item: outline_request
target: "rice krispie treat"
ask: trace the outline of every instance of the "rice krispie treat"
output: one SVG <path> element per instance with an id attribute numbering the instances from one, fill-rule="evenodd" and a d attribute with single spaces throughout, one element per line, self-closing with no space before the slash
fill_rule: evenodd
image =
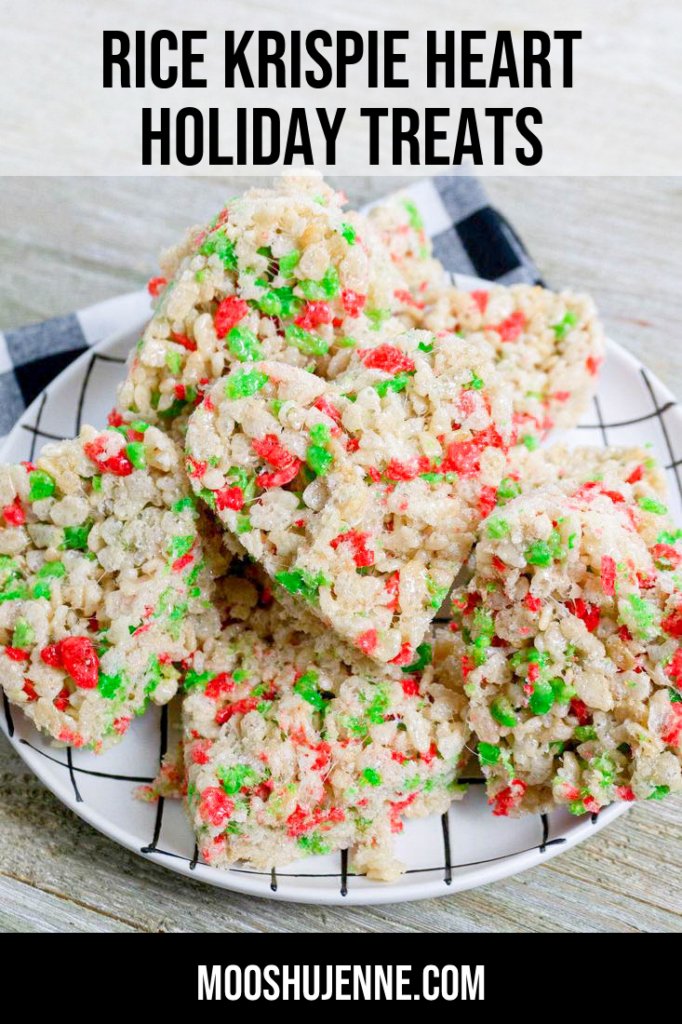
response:
<path id="1" fill-rule="evenodd" d="M 515 285 L 510 287 L 494 286 L 487 290 L 464 292 L 453 287 L 432 290 L 418 325 L 437 331 L 454 331 L 471 340 L 485 340 L 494 347 L 498 370 L 514 389 L 514 413 L 520 441 L 533 448 L 553 428 L 567 429 L 575 426 L 596 390 L 598 370 L 604 356 L 604 334 L 591 299 L 587 296 L 564 292 L 557 294 L 539 286 Z"/>
<path id="2" fill-rule="evenodd" d="M 636 497 L 640 497 L 645 493 L 665 499 L 667 495 L 665 475 L 660 465 L 645 448 L 635 446 L 623 447 L 612 446 L 600 448 L 591 446 L 569 448 L 562 444 L 530 450 L 523 446 L 516 446 L 510 451 L 507 478 L 499 489 L 498 505 L 502 505 L 511 497 L 550 485 L 568 493 L 574 492 L 584 484 L 609 492 L 617 493 L 623 484 L 638 485 Z"/>
<path id="3" fill-rule="evenodd" d="M 426 233 L 420 212 L 413 199 L 405 193 L 396 193 L 385 202 L 373 207 L 368 216 L 369 222 L 378 234 L 402 280 L 401 286 L 394 289 L 395 311 L 411 325 L 418 322 L 425 307 L 425 298 L 432 290 L 445 288 L 449 280 L 449 276 L 440 262 L 433 257 L 431 241 Z"/>
<path id="4" fill-rule="evenodd" d="M 367 655 L 381 662 L 408 665 L 470 550 L 477 522 L 495 505 L 495 488 L 504 474 L 510 431 L 509 391 L 500 387 L 486 347 L 412 331 L 379 346 L 354 353 L 347 371 L 331 385 L 315 375 L 281 363 L 261 362 L 236 370 L 215 384 L 191 418 L 187 436 L 188 470 L 192 485 L 275 582 Z"/>
<path id="5" fill-rule="evenodd" d="M 637 470 L 627 477 L 586 484 L 569 494 L 552 485 L 512 499 L 481 525 L 476 550 L 476 575 L 454 601 L 459 629 L 452 640 L 451 676 L 457 673 L 469 702 L 465 722 L 478 736 L 478 753 L 496 815 L 547 809 L 554 804 L 566 804 L 572 813 L 594 812 L 615 800 L 656 799 L 681 788 L 682 682 L 682 531 L 675 529 L 658 494 Z"/>
<path id="6" fill-rule="evenodd" d="M 124 432 L 84 427 L 77 439 L 48 445 L 36 463 L 0 466 L 0 657 L 4 663 L 0 683 L 11 703 L 20 707 L 36 726 L 63 743 L 100 752 L 122 738 L 135 715 L 143 714 L 150 701 L 164 705 L 177 691 L 180 665 L 219 624 L 210 604 L 210 586 L 213 573 L 225 570 L 225 560 L 215 566 L 206 565 L 204 547 L 197 531 L 198 514 L 174 444 L 158 429 L 139 421 Z"/>
<path id="7" fill-rule="evenodd" d="M 149 283 L 158 300 L 155 313 L 142 335 L 119 393 L 116 417 L 128 419 L 143 416 L 181 436 L 187 416 L 209 385 L 232 365 L 273 358 L 323 373 L 332 353 L 359 344 L 367 344 L 389 321 L 399 278 L 385 249 L 362 216 L 342 209 L 345 197 L 314 177 L 282 178 L 273 189 L 252 189 L 229 202 L 209 226 L 192 230 L 182 244 L 162 257 L 163 276 Z"/>
<path id="8" fill-rule="evenodd" d="M 192 670 L 186 674 L 183 709 L 188 811 L 202 857 L 207 863 L 224 869 L 240 860 L 265 871 L 309 855 L 353 847 L 353 870 L 381 880 L 394 880 L 404 868 L 392 853 L 392 836 L 402 831 L 402 818 L 443 812 L 464 790 L 456 781 L 468 732 L 463 723 L 463 696 L 435 682 L 426 658 L 408 671 L 381 669 L 316 624 L 313 634 L 296 633 L 275 614 L 269 638 L 238 625 L 228 626 L 217 641 L 209 641 L 194 659 Z"/>

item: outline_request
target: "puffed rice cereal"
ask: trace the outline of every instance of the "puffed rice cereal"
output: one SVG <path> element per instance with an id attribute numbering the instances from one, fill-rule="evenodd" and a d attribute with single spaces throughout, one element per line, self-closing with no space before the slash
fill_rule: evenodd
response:
<path id="1" fill-rule="evenodd" d="M 466 724 L 478 737 L 478 754 L 495 815 L 508 815 L 566 805 L 573 814 L 594 813 L 613 801 L 656 800 L 682 788 L 681 759 L 682 711 L 682 531 L 674 529 L 660 495 L 658 471 L 639 462 L 640 452 L 605 452 L 600 462 L 610 470 L 570 491 L 549 483 L 511 499 L 480 525 L 474 579 L 454 600 L 458 630 L 451 639 L 450 668 L 468 699 Z"/>
<path id="2" fill-rule="evenodd" d="M 77 439 L 48 445 L 36 463 L 0 466 L 0 657 L 4 663 L 0 683 L 9 701 L 23 710 L 36 726 L 65 744 L 101 752 L 120 740 L 136 715 L 143 714 L 149 703 L 166 704 L 178 690 L 179 666 L 219 625 L 210 601 L 212 575 L 225 569 L 225 559 L 209 567 L 197 529 L 198 511 L 182 471 L 178 449 L 164 433 L 141 421 L 125 431 L 101 431 L 85 426 Z"/>
<path id="3" fill-rule="evenodd" d="M 187 436 L 187 466 L 192 486 L 280 588 L 302 601 L 342 637 L 376 660 L 407 666 L 470 550 L 477 522 L 494 506 L 496 487 L 504 474 L 511 433 L 508 391 L 499 386 L 486 346 L 414 331 L 353 355 L 348 368 L 333 384 L 300 369 L 276 362 L 260 362 L 236 370 L 214 385 L 191 418 Z"/>
<path id="4" fill-rule="evenodd" d="M 126 379 L 119 390 L 117 416 L 129 419 L 141 416 L 164 425 L 177 437 L 182 437 L 188 414 L 211 383 L 236 364 L 273 358 L 323 373 L 332 353 L 366 343 L 389 325 L 396 290 L 400 290 L 399 276 L 373 229 L 361 215 L 343 210 L 344 196 L 314 177 L 281 178 L 272 189 L 252 189 L 229 202 L 208 227 L 192 229 L 182 244 L 162 257 L 162 277 L 150 281 L 150 290 L 158 298 L 156 310 L 132 356 Z"/>

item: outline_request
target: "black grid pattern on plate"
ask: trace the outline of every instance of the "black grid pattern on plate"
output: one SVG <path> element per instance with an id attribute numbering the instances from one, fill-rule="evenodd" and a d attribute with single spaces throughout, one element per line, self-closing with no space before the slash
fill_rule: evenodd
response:
<path id="1" fill-rule="evenodd" d="M 609 444 L 608 430 L 656 419 L 659 423 L 670 461 L 666 469 L 674 474 L 679 495 L 682 502 L 682 485 L 679 469 L 682 459 L 676 458 L 664 416 L 677 403 L 670 401 L 660 404 L 645 369 L 640 366 L 640 372 L 646 393 L 654 407 L 652 412 L 631 419 L 605 423 L 598 397 L 593 400 L 597 423 L 581 425 L 581 429 L 599 429 L 604 446 Z M 452 863 L 449 813 L 442 815 L 442 863 L 427 868 L 408 868 L 405 874 L 419 874 L 440 871 L 446 885 L 451 885 L 453 870 L 506 860 L 536 850 L 543 854 L 548 847 L 566 843 L 565 837 L 550 838 L 550 818 L 545 814 L 537 815 L 541 833 L 538 844 L 514 852 L 467 862 Z M 20 742 L 68 771 L 76 802 L 83 803 L 76 779 L 77 773 L 126 782 L 149 782 L 154 780 L 85 769 L 74 764 L 72 748 L 67 748 L 66 761 L 61 761 L 23 739 Z M 192 871 L 198 863 L 198 850 L 196 846 L 192 858 L 158 847 L 163 824 L 165 800 L 160 796 L 157 805 L 152 837 L 150 843 L 139 850 L 141 854 L 161 856 L 186 861 Z M 76 410 L 75 434 L 79 432 L 89 383 L 97 360 L 107 363 L 124 364 L 126 359 L 93 352 L 85 367 L 81 382 Z M 349 889 L 347 880 L 357 876 L 348 869 L 348 852 L 340 851 L 340 871 L 331 873 L 299 872 L 285 873 L 279 877 L 294 878 L 334 878 L 339 880 L 341 896 L 347 896 Z M 38 438 L 53 440 L 56 436 L 41 429 L 40 422 L 50 394 L 46 389 L 38 406 L 35 425 L 21 425 L 31 435 L 30 460 L 34 457 Z M 161 761 L 167 750 L 168 727 L 167 706 L 161 709 L 159 735 L 159 760 Z M 265 871 L 243 868 L 230 868 L 233 873 L 269 877 L 272 892 L 278 891 L 278 876 L 275 870 Z M 9 704 L 3 692 L 3 702 L 8 735 L 12 737 L 15 731 Z M 481 784 L 484 780 L 478 778 L 461 780 L 470 784 Z M 597 822 L 597 815 L 591 815 L 592 823 Z"/>

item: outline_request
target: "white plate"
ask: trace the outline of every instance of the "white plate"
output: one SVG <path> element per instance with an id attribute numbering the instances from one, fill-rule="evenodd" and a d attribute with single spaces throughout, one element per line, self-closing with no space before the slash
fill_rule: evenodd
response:
<path id="1" fill-rule="evenodd" d="M 397 854 L 409 868 L 398 882 L 389 886 L 349 874 L 342 854 L 308 858 L 272 874 L 237 868 L 221 873 L 194 860 L 194 842 L 180 804 L 171 800 L 148 805 L 133 799 L 134 786 L 153 779 L 165 740 L 165 713 L 153 711 L 137 722 L 121 745 L 102 756 L 54 748 L 16 710 L 7 718 L 7 705 L 0 722 L 15 750 L 57 797 L 90 824 L 127 848 L 179 873 L 218 886 L 259 896 L 311 903 L 375 904 L 439 896 L 485 884 L 535 866 L 586 839 L 621 814 L 628 804 L 611 805 L 596 819 L 571 817 L 563 808 L 547 816 L 528 816 L 515 820 L 492 817 L 480 785 L 471 785 L 468 795 L 445 816 L 407 822 L 404 833 L 397 838 Z M 671 512 L 682 522 L 680 466 L 682 459 L 682 413 L 669 390 L 631 355 L 610 341 L 598 395 L 580 427 L 562 438 L 572 444 L 648 444 L 668 470 Z M 5 442 L 2 461 L 31 460 L 45 440 L 73 436 L 83 422 L 103 426 L 126 355 L 139 336 L 139 330 L 128 330 L 103 342 L 71 364 L 26 411 Z"/>

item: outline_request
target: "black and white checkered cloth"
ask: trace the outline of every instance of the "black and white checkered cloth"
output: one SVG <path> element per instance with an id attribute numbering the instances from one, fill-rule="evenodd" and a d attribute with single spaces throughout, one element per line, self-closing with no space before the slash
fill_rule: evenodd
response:
<path id="1" fill-rule="evenodd" d="M 503 216 L 489 205 L 484 189 L 474 177 L 457 176 L 435 178 L 417 182 L 407 190 L 422 214 L 427 234 L 432 238 L 435 254 L 463 287 L 467 286 L 466 277 L 476 277 L 507 284 L 519 282 L 540 283 L 539 273 L 519 238 Z M 8 433 L 24 410 L 59 373 L 78 356 L 113 333 L 131 328 L 142 321 L 149 309 L 149 297 L 144 290 L 101 302 L 68 315 L 0 333 L 0 440 Z"/>

